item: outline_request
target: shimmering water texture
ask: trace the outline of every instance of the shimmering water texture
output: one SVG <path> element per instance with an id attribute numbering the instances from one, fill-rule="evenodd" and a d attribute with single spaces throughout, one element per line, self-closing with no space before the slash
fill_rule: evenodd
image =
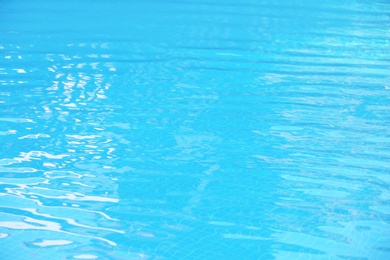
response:
<path id="1" fill-rule="evenodd" d="M 0 6 L 0 260 L 46 259 L 289 259 L 390 259 L 390 2 L 386 0 L 327 0 L 323 1 L 211 0 L 90 0 L 51 1 L 3 0 Z"/>

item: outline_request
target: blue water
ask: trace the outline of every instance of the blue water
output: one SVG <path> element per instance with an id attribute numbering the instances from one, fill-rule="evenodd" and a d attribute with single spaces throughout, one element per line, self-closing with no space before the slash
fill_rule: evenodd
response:
<path id="1" fill-rule="evenodd" d="M 386 0 L 269 1 L 265 0 L 138 0 L 54 1 L 2 0 L 0 8 L 0 260 L 46 259 L 346 259 L 390 259 L 390 2 Z"/>

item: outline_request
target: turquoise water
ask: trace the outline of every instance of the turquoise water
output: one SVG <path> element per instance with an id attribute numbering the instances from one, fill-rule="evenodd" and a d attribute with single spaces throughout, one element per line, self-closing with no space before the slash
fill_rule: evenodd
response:
<path id="1" fill-rule="evenodd" d="M 0 259 L 310 259 L 390 259 L 390 2 L 386 0 L 269 1 L 265 0 L 192 0 L 40 1 L 14 0 L 0 3 Z"/>

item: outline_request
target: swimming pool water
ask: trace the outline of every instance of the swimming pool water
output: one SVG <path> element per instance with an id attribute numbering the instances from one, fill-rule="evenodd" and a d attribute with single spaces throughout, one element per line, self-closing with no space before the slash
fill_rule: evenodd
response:
<path id="1" fill-rule="evenodd" d="M 307 1 L 229 0 L 155 0 L 39 1 L 13 0 L 0 3 L 0 259 L 354 259 L 390 259 L 390 19 L 390 3 L 386 0 Z"/>

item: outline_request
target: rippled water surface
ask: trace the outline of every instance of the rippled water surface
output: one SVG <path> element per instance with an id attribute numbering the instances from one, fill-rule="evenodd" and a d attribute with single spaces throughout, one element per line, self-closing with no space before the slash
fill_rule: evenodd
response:
<path id="1" fill-rule="evenodd" d="M 6 260 L 45 259 L 390 259 L 390 2 L 386 0 L 269 1 L 265 0 L 141 0 L 51 1 L 3 0 L 0 6 L 0 258 Z"/>

